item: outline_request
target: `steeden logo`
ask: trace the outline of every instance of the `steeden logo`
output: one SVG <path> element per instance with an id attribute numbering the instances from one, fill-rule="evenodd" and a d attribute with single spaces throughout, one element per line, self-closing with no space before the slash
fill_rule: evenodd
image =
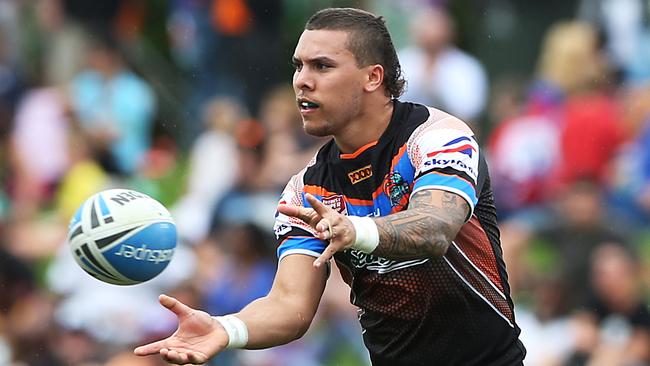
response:
<path id="1" fill-rule="evenodd" d="M 369 178 L 373 175 L 371 165 L 368 165 L 364 167 L 354 171 L 348 173 L 348 176 L 352 184 L 355 184 L 360 182 Z"/>

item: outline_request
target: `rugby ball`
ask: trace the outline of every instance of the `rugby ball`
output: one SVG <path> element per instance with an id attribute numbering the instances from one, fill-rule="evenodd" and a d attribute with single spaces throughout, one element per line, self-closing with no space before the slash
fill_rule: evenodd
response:
<path id="1" fill-rule="evenodd" d="M 116 285 L 133 285 L 152 279 L 165 269 L 173 257 L 177 239 L 176 225 L 169 211 L 158 201 L 145 194 L 130 189 L 109 189 L 97 193 L 88 198 L 78 209 L 71 220 L 68 229 L 68 243 L 75 260 L 84 271 L 99 280 Z"/>

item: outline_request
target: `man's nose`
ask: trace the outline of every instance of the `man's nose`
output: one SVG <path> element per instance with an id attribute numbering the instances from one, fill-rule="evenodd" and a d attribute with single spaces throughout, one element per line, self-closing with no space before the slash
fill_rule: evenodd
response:
<path id="1" fill-rule="evenodd" d="M 314 82 L 308 70 L 304 68 L 300 70 L 296 70 L 294 74 L 293 83 L 295 90 L 312 90 L 314 86 Z"/>

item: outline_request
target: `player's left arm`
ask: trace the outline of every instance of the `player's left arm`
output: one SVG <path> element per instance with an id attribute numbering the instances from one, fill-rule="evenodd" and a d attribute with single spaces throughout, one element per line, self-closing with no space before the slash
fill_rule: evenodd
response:
<path id="1" fill-rule="evenodd" d="M 451 242 L 464 224 L 470 210 L 468 203 L 457 194 L 446 191 L 434 189 L 424 189 L 417 192 L 411 197 L 408 209 L 391 215 L 374 219 L 379 233 L 379 244 L 371 254 L 389 259 L 404 260 L 444 256 Z"/>
<path id="2" fill-rule="evenodd" d="M 470 210 L 469 204 L 457 194 L 442 190 L 432 189 L 422 189 L 412 196 L 407 210 L 383 217 L 371 219 L 376 225 L 379 236 L 379 241 L 372 254 L 388 259 L 403 260 L 430 258 L 444 255 L 451 242 L 465 222 Z M 331 209 L 310 194 L 305 195 L 312 208 L 294 206 L 280 205 L 278 210 L 284 214 L 301 219 L 315 229 L 317 237 L 329 242 L 322 254 L 313 263 L 317 267 L 330 260 L 335 253 L 353 247 L 359 234 L 350 218 Z"/>

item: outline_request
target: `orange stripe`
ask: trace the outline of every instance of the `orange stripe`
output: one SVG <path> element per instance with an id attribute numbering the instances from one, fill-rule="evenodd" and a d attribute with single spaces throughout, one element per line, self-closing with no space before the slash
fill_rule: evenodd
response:
<path id="1" fill-rule="evenodd" d="M 406 151 L 407 147 L 407 146 L 406 142 L 399 150 L 397 154 L 393 157 L 391 164 L 391 171 L 392 171 L 399 161 Z"/>
<path id="2" fill-rule="evenodd" d="M 366 150 L 374 146 L 379 142 L 377 141 L 373 141 L 361 147 L 354 152 L 353 153 L 345 154 L 341 154 L 340 157 L 342 159 L 353 159 L 355 158 Z"/>
<path id="3" fill-rule="evenodd" d="M 356 205 L 371 206 L 374 204 L 372 200 L 366 200 L 350 198 L 342 194 L 332 192 L 328 191 L 322 187 L 313 185 L 305 185 L 303 189 L 304 192 L 319 196 L 324 197 L 335 195 L 340 195 L 346 198 L 344 199 L 351 204 Z"/>

